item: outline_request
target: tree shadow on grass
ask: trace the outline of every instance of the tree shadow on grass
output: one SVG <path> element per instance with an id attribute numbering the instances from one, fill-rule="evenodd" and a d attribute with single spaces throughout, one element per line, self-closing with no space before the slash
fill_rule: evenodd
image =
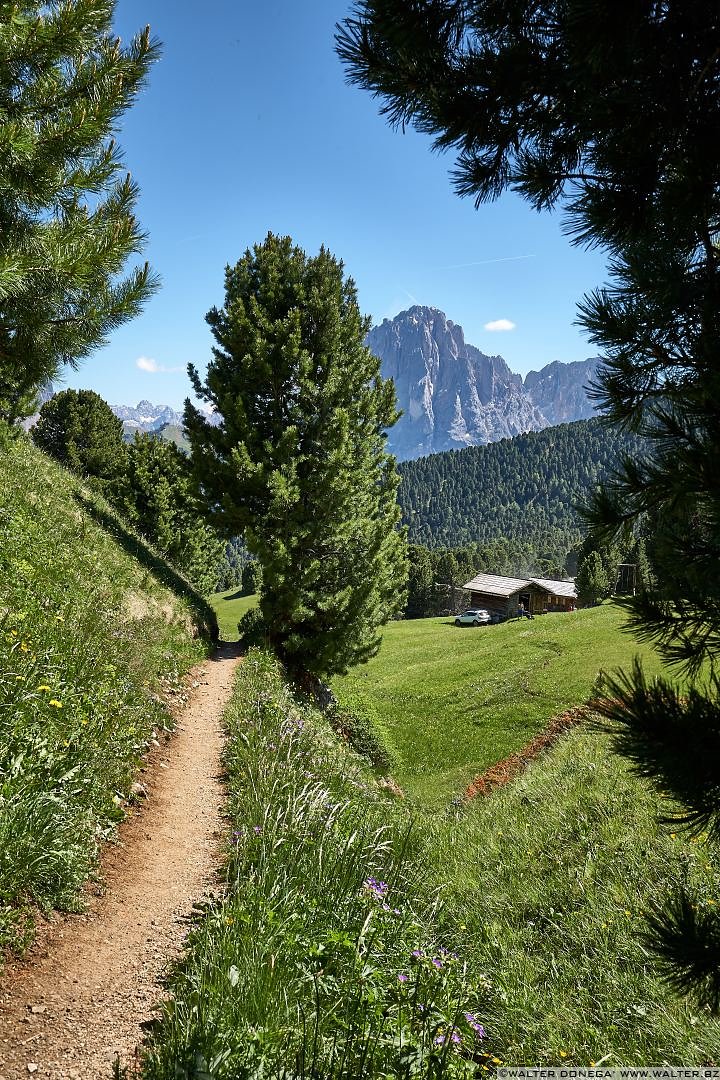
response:
<path id="1" fill-rule="evenodd" d="M 163 585 L 189 603 L 199 630 L 203 636 L 215 642 L 219 639 L 219 630 L 216 615 L 209 603 L 199 592 L 166 561 L 154 551 L 147 543 L 129 529 L 116 514 L 99 506 L 92 499 L 75 492 L 75 500 L 99 526 L 115 538 L 122 548 L 143 567 L 154 575 Z"/>
<path id="2" fill-rule="evenodd" d="M 233 601 L 238 599 L 245 598 L 249 594 L 241 588 L 235 592 L 231 595 L 222 597 L 223 602 L 229 601 Z"/>

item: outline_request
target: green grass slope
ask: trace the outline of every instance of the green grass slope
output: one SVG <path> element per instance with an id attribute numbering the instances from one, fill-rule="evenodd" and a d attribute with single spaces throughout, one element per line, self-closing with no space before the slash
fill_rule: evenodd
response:
<path id="1" fill-rule="evenodd" d="M 639 652 L 651 673 L 660 670 L 656 656 L 620 630 L 624 615 L 615 605 L 607 604 L 600 607 L 509 622 L 496 626 L 457 629 L 449 619 L 424 619 L 390 623 L 385 629 L 381 651 L 371 662 L 334 681 L 333 688 L 343 705 L 371 713 L 380 738 L 394 762 L 392 773 L 409 796 L 437 805 L 460 793 L 476 774 L 527 744 L 552 716 L 587 700 L 600 670 L 627 664 Z"/>
<path id="2" fill-rule="evenodd" d="M 211 609 L 176 573 L 126 529 L 100 498 L 22 438 L 5 449 L 0 487 L 0 947 L 21 946 L 31 927 L 34 908 L 73 907 L 78 889 L 94 865 L 99 844 L 122 815 L 119 804 L 128 791 L 137 764 L 153 729 L 170 725 L 170 715 L 162 700 L 162 691 L 177 682 L 182 673 L 205 654 L 215 620 Z"/>
<path id="3" fill-rule="evenodd" d="M 190 952 L 170 983 L 173 998 L 167 1005 L 142 1075 L 149 1080 L 178 1076 L 211 1076 L 219 1080 L 256 1077 L 268 1080 L 401 1077 L 468 1080 L 487 1058 L 480 1034 L 483 999 L 458 956 L 453 956 L 437 933 L 438 898 L 432 888 L 424 892 L 423 859 L 413 860 L 420 836 L 411 836 L 405 807 L 388 802 L 364 761 L 336 739 L 322 715 L 292 696 L 273 660 L 253 649 L 239 670 L 235 693 L 225 716 L 228 738 L 226 757 L 232 827 L 227 864 L 227 892 L 192 935 Z"/>
<path id="4" fill-rule="evenodd" d="M 720 1025 L 708 1012 L 676 997 L 663 983 L 642 940 L 643 917 L 673 879 L 682 876 L 693 890 L 698 907 L 715 904 L 720 886 L 717 859 L 703 837 L 694 843 L 658 825 L 658 817 L 675 809 L 659 789 L 632 774 L 626 761 L 614 754 L 608 736 L 576 728 L 515 782 L 488 797 L 442 815 L 382 796 L 368 767 L 340 740 L 334 738 L 324 718 L 292 696 L 270 659 L 252 652 L 239 672 L 235 695 L 226 715 L 230 817 L 226 892 L 194 930 L 186 957 L 171 979 L 171 992 L 144 1071 L 149 1080 L 178 1076 L 296 1078 L 483 1077 L 500 1065 L 716 1065 L 720 1059 Z"/>
<path id="5" fill-rule="evenodd" d="M 255 606 L 258 599 L 256 595 L 241 595 L 238 586 L 234 588 L 212 595 L 209 601 L 215 611 L 222 639 L 226 641 L 233 641 L 238 640 L 238 623 L 242 617 L 250 608 Z"/>
<path id="6" fill-rule="evenodd" d="M 443 935 L 489 979 L 485 1021 L 494 1045 L 508 1064 L 605 1066 L 716 1065 L 720 1062 L 720 1023 L 708 1010 L 674 994 L 661 979 L 654 958 L 642 939 L 646 917 L 676 880 L 686 881 L 699 911 L 720 901 L 720 867 L 717 850 L 704 835 L 692 841 L 680 828 L 658 823 L 680 811 L 660 789 L 633 774 L 627 761 L 613 753 L 611 739 L 583 725 L 566 734 L 549 753 L 536 760 L 522 776 L 490 796 L 474 800 L 463 813 L 428 823 L 428 878 L 443 892 Z"/>

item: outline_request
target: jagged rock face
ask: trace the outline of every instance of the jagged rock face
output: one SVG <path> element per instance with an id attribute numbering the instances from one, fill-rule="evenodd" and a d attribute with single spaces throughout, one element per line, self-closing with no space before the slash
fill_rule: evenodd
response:
<path id="1" fill-rule="evenodd" d="M 591 415 L 593 410 L 581 389 L 588 361 L 572 365 L 550 365 L 535 375 L 532 391 L 500 356 L 488 356 L 465 341 L 462 327 L 448 320 L 442 311 L 424 306 L 415 306 L 369 331 L 366 343 L 380 360 L 384 377 L 393 377 L 402 417 L 389 434 L 389 448 L 401 461 L 440 451 L 491 442 L 558 423 Z M 566 378 L 563 372 L 546 375 L 553 368 L 578 368 Z M 585 411 L 579 412 L 578 397 L 583 396 Z M 547 411 L 539 404 L 546 401 Z M 574 410 L 576 415 L 563 415 Z M 558 388 L 554 398 L 553 385 Z"/>
<path id="2" fill-rule="evenodd" d="M 600 361 L 599 357 L 565 364 L 556 361 L 538 371 L 529 371 L 524 380 L 525 389 L 550 425 L 555 425 L 590 418 L 595 414 L 596 404 L 588 396 L 588 386 L 595 378 Z"/>
<path id="3" fill-rule="evenodd" d="M 401 460 L 469 445 L 483 444 L 547 426 L 547 422 L 524 391 L 522 377 L 512 373 L 502 356 L 487 356 L 465 341 L 462 327 L 449 321 L 438 309 L 416 306 L 370 330 L 367 342 L 373 353 L 381 359 L 383 376 L 393 378 L 403 415 L 389 434 L 389 448 Z"/>

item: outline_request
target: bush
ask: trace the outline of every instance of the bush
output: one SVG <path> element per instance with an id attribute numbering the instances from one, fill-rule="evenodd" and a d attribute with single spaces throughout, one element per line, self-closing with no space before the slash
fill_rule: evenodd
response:
<path id="1" fill-rule="evenodd" d="M 254 607 L 247 610 L 238 623 L 239 641 L 244 648 L 261 647 L 266 643 L 267 630 L 260 608 Z"/>

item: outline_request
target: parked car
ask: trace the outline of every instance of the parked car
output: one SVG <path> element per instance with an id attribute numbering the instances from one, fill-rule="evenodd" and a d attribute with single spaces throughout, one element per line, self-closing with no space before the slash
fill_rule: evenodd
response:
<path id="1" fill-rule="evenodd" d="M 469 609 L 455 617 L 455 626 L 472 625 L 477 626 L 491 623 L 491 615 L 486 609 Z"/>

